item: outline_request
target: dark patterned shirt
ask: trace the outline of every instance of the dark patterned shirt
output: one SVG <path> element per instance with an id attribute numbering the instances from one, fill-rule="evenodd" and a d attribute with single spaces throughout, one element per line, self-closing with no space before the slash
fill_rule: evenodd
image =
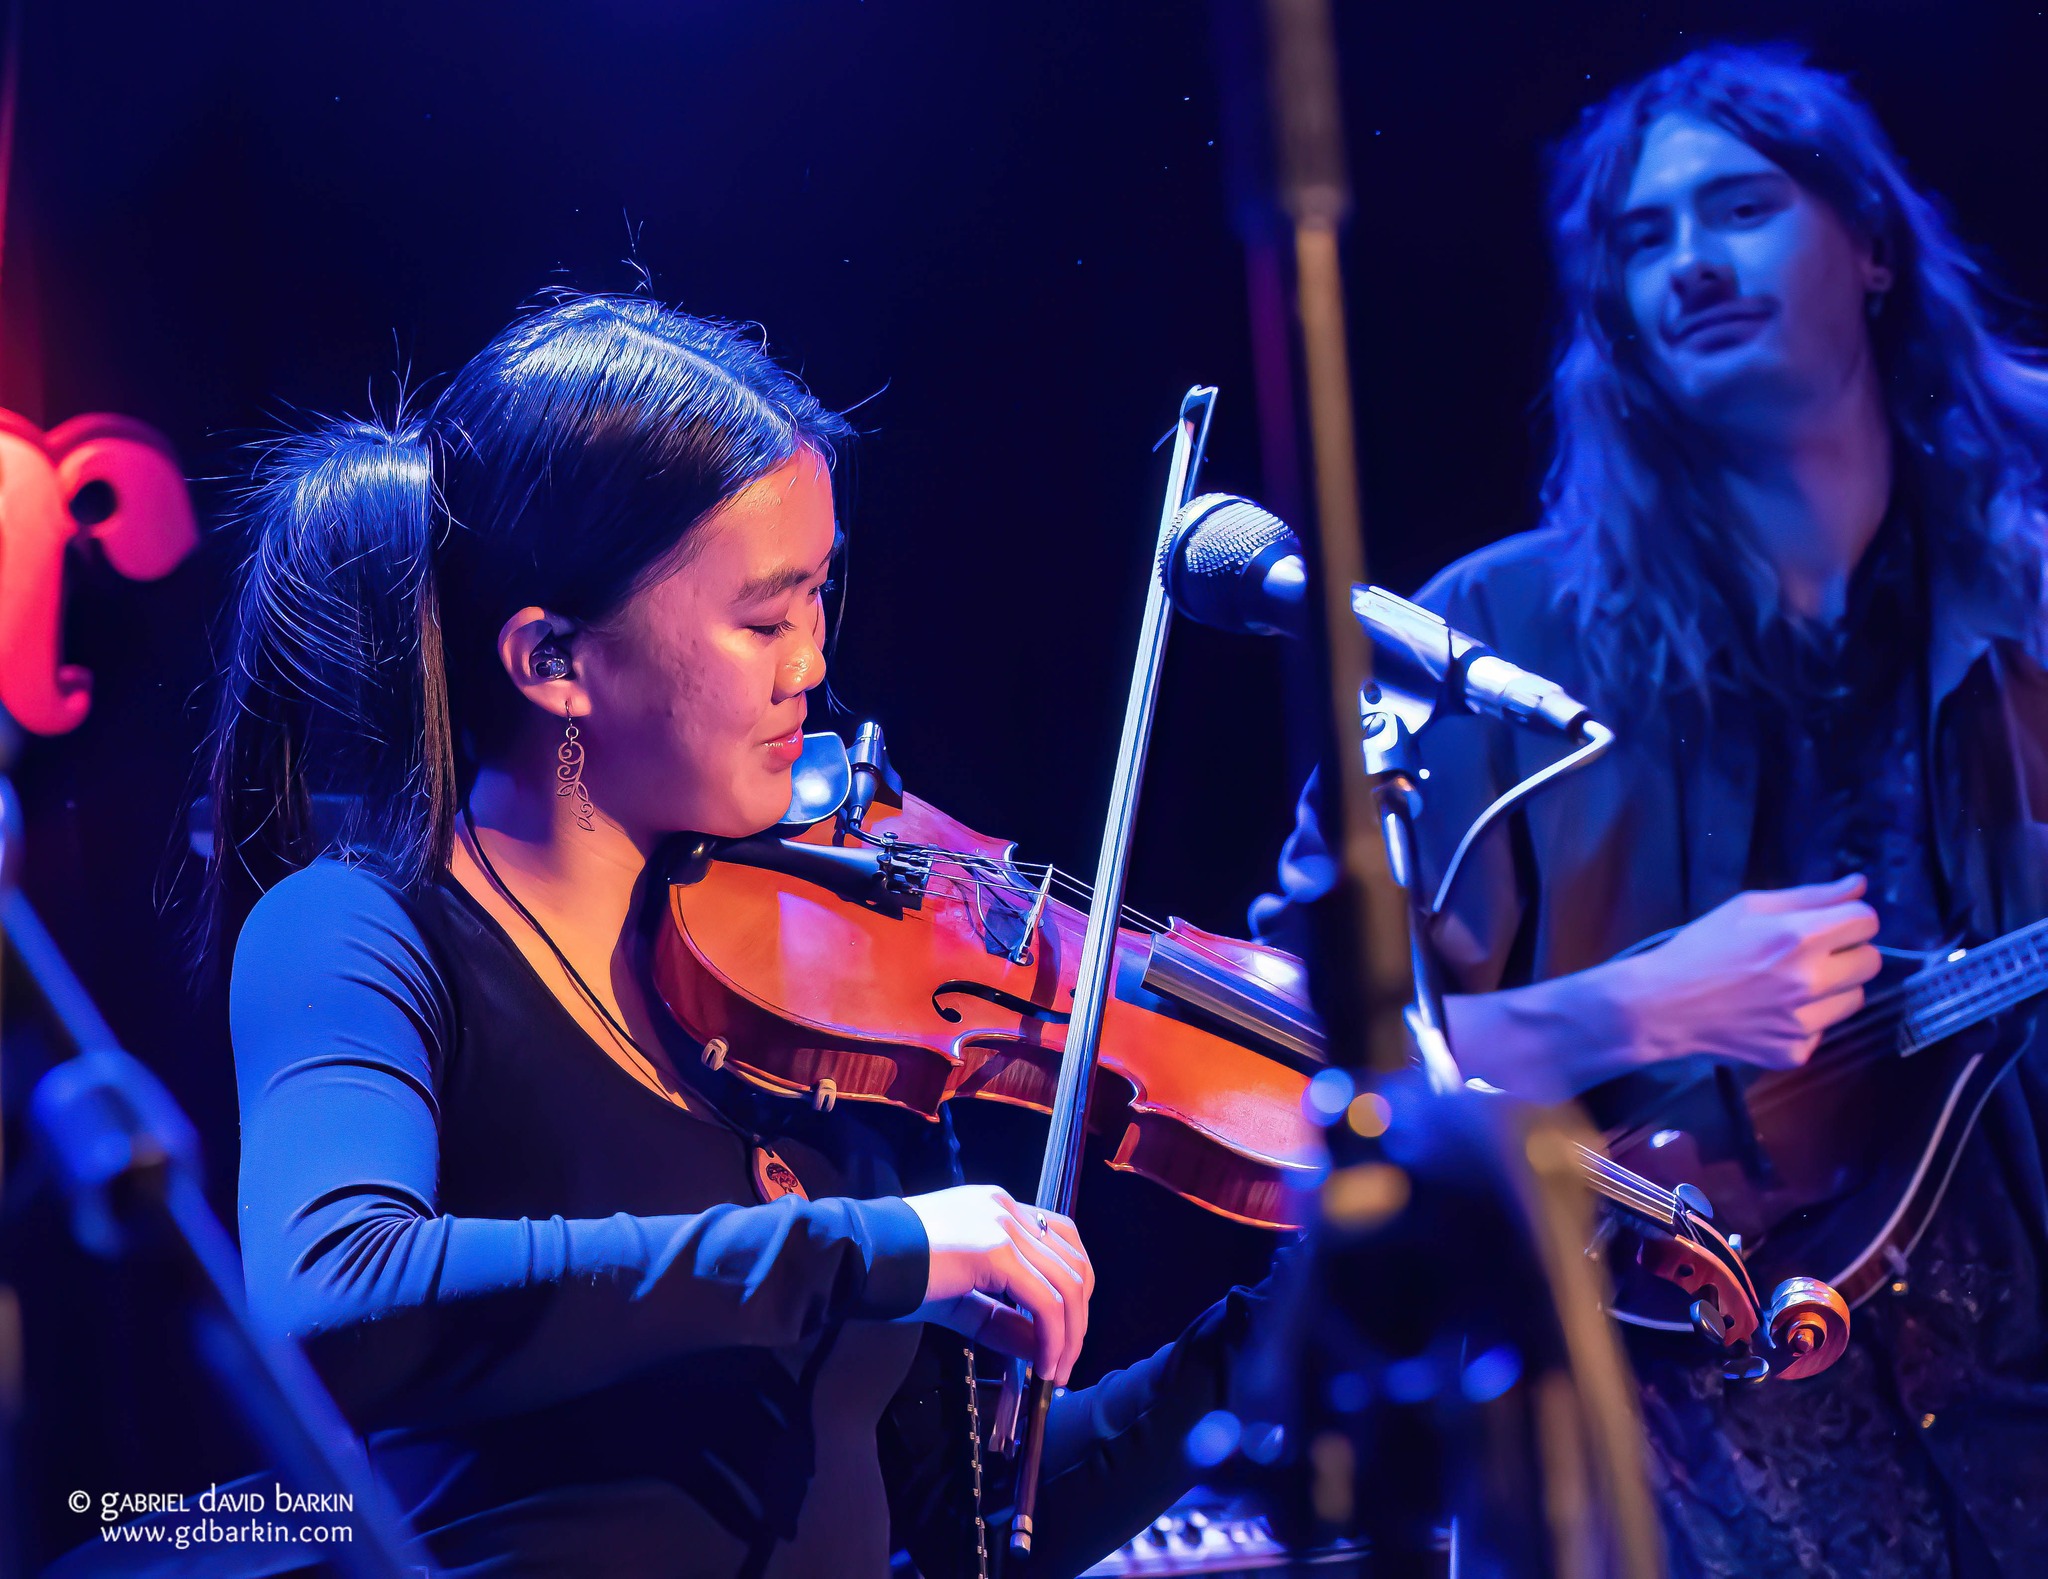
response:
<path id="1" fill-rule="evenodd" d="M 1852 578 L 1845 615 L 1837 624 L 1782 620 L 1763 637 L 1766 672 L 1784 676 L 1784 690 L 1776 696 L 1725 702 L 1730 726 L 1755 729 L 1761 763 L 1746 874 L 1747 887 L 1762 889 L 1830 882 L 1855 872 L 1868 877 L 1867 898 L 1881 917 L 1881 943 L 1922 952 L 1940 946 L 1951 930 L 1934 850 L 1927 764 L 1927 613 L 1913 532 L 1895 516 L 1888 520 Z"/>
<path id="2" fill-rule="evenodd" d="M 1644 1335 L 1632 1341 L 1659 1498 L 1672 1538 L 1673 1579 L 1802 1575 L 1936 1579 L 1982 1572 L 1951 1557 L 1968 1532 L 1957 1529 L 1936 1465 L 1920 1441 L 1924 1429 L 1898 1381 L 1900 1304 L 1953 1301 L 1966 1281 L 1951 1250 L 1918 1261 L 1904 1296 L 1883 1296 L 1857 1313 L 1850 1350 L 1829 1372 L 1793 1385 L 1726 1384 L 1693 1346 Z M 1755 730 L 1761 767 L 1746 872 L 1747 887 L 1769 889 L 1866 874 L 1883 944 L 1913 950 L 1933 949 L 1950 934 L 1933 845 L 1927 762 L 1926 610 L 1912 532 L 1896 517 L 1888 521 L 1852 580 L 1845 616 L 1835 624 L 1784 621 L 1767 634 L 1765 672 L 1784 677 L 1780 694 L 1725 703 L 1722 724 Z M 1954 1211 L 1942 1212 L 1928 1246 L 1954 1243 Z"/>

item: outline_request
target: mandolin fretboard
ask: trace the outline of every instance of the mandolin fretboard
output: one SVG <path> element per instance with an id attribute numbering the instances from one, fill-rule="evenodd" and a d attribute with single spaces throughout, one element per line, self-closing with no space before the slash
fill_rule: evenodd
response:
<path id="1" fill-rule="evenodd" d="M 1959 951 L 1905 981 L 1893 1011 L 1897 1017 L 1897 1053 L 1914 1053 L 2048 990 L 2048 922 L 2039 922 L 1973 949 Z"/>

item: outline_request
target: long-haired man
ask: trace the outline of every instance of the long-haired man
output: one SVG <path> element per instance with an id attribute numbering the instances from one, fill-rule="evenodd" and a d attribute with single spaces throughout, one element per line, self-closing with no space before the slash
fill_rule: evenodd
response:
<path id="1" fill-rule="evenodd" d="M 1437 937 L 1456 982 L 1449 1027 L 1466 1072 L 1537 1099 L 1573 1094 L 1686 1053 L 1783 1068 L 1806 1060 L 1824 1030 L 1859 1008 L 1884 946 L 1922 950 L 2048 915 L 2048 673 L 2041 664 L 2048 529 L 2048 370 L 2000 328 L 1998 304 L 1937 206 L 1910 182 L 1877 122 L 1842 81 L 1781 52 L 1721 48 L 1695 53 L 1594 108 L 1557 155 L 1551 215 L 1565 310 L 1551 397 L 1556 438 L 1539 527 L 1452 565 L 1422 596 L 1453 623 L 1598 704 L 1620 731 L 1610 757 L 1536 801 L 1484 845 Z M 2048 1358 L 2041 1273 L 2048 1247 L 2048 1066 L 2031 1049 L 1995 1092 L 1899 1288 L 1859 1310 L 1849 1354 L 1822 1377 L 1763 1389 L 1727 1384 L 1676 1337 L 1634 1345 L 1675 1573 L 1695 1576 L 2048 1574 Z M 1546 758 L 1546 745 L 1474 718 L 1432 724 L 1424 835 L 1437 866 L 1479 807 Z M 1254 907 L 1255 926 L 1285 937 L 1295 902 L 1327 887 L 1329 867 L 1307 798 L 1276 896 Z M 1674 928 L 1665 944 L 1617 961 L 1623 948 Z"/>

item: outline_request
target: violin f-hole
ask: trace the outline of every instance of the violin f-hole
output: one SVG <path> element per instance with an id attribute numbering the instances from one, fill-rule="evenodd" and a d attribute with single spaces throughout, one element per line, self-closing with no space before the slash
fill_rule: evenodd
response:
<path id="1" fill-rule="evenodd" d="M 956 994 L 971 996 L 1001 1007 L 1026 1019 L 1062 1026 L 1070 1020 L 1070 1013 L 1048 1008 L 992 985 L 974 981 L 957 979 L 941 983 L 932 993 L 932 1004 L 939 1016 L 949 1024 L 958 1024 L 963 1018 L 961 1010 L 941 1002 L 942 998 Z"/>

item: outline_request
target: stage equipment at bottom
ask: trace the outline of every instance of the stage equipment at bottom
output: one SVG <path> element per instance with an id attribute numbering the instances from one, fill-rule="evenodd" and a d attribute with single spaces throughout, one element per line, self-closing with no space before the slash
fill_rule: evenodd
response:
<path id="1" fill-rule="evenodd" d="M 1198 1486 L 1129 1542 L 1087 1570 L 1082 1579 L 1226 1579 L 1252 1574 L 1311 1573 L 1318 1579 L 1366 1579 L 1370 1560 L 1361 1543 L 1346 1540 L 1312 1550 L 1291 1550 L 1275 1536 L 1270 1521 L 1254 1500 Z"/>

